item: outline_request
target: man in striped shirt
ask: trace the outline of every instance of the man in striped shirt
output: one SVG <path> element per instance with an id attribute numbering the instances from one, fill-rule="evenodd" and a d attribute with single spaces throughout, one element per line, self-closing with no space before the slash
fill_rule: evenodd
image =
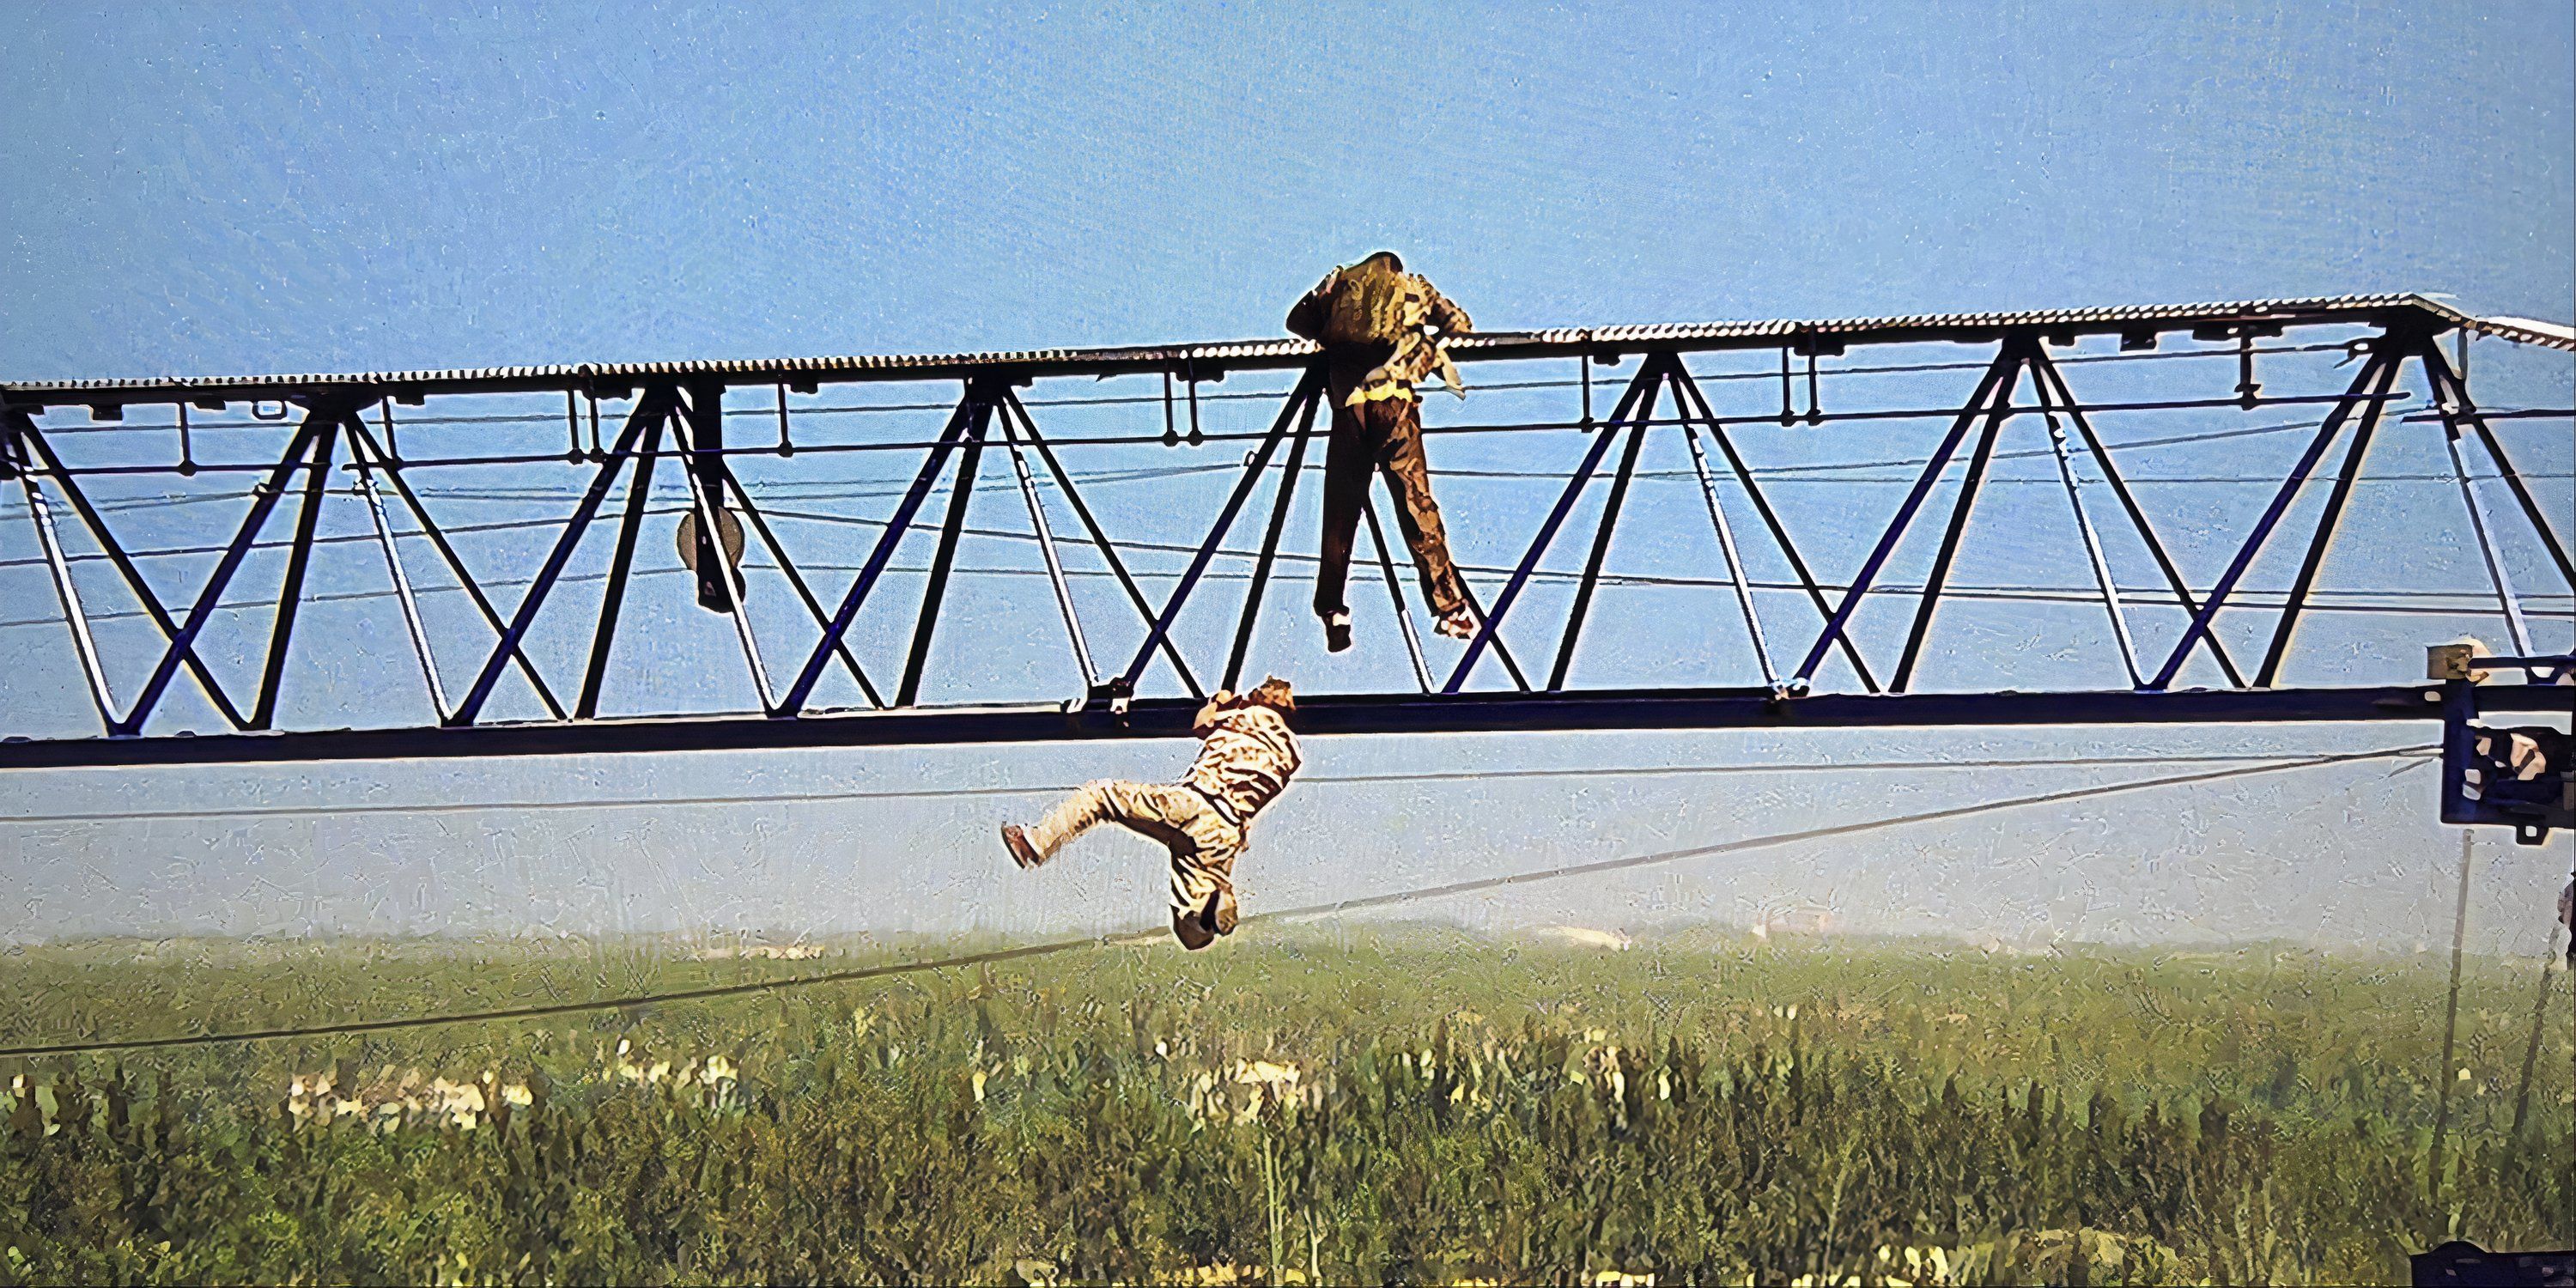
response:
<path id="1" fill-rule="evenodd" d="M 1243 695 L 1220 689 L 1198 713 L 1192 732 L 1203 741 L 1194 763 L 1178 784 L 1153 784 L 1116 780 L 1095 780 L 1074 792 L 1031 829 L 1008 823 L 1000 829 L 1005 846 L 1023 869 L 1036 869 L 1083 832 L 1103 822 L 1114 822 L 1164 845 L 1170 857 L 1170 908 L 1173 933 L 1188 950 L 1202 949 L 1235 927 L 1239 915 L 1231 873 L 1247 844 L 1251 819 L 1283 790 L 1302 762 L 1297 742 L 1285 719 L 1295 708 L 1290 684 L 1273 676 Z"/>

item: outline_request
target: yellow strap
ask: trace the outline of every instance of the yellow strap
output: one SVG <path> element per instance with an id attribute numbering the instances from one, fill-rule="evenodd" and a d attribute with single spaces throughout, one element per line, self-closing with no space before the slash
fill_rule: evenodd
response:
<path id="1" fill-rule="evenodd" d="M 1389 382 L 1380 386 L 1367 386 L 1354 391 L 1345 401 L 1346 406 L 1359 406 L 1371 401 L 1392 400 L 1412 401 L 1416 395 L 1410 386 L 1399 383 Z"/>

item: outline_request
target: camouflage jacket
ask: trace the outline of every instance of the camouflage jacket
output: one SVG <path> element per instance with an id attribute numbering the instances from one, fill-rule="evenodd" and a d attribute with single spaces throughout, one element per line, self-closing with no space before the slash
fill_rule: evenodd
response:
<path id="1" fill-rule="evenodd" d="M 1232 694 L 1220 692 L 1199 712 L 1192 731 L 1203 740 L 1198 756 L 1181 782 L 1209 799 L 1239 827 L 1248 825 L 1254 814 L 1281 792 L 1302 762 L 1297 742 L 1280 713 L 1266 705 L 1235 705 Z"/>
<path id="2" fill-rule="evenodd" d="M 1292 308 L 1285 324 L 1292 333 L 1327 344 L 1336 401 L 1352 404 L 1382 398 L 1412 398 L 1415 383 L 1437 371 L 1451 391 L 1463 397 L 1463 383 L 1445 350 L 1446 338 L 1473 332 L 1470 317 L 1420 275 L 1379 269 L 1365 262 L 1336 268 Z M 1385 302 L 1385 316 L 1366 319 L 1366 330 L 1377 340 L 1361 344 L 1335 344 L 1325 338 L 1338 304 L 1347 307 L 1344 292 L 1364 289 L 1363 274 L 1386 272 L 1394 289 L 1377 293 Z"/>

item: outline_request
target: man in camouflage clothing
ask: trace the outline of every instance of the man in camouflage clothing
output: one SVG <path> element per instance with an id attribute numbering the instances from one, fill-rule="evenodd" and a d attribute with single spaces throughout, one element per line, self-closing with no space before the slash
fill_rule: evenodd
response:
<path id="1" fill-rule="evenodd" d="M 1273 676 L 1249 693 L 1216 692 L 1197 715 L 1192 732 L 1203 740 L 1195 762 L 1177 785 L 1111 780 L 1094 781 L 1073 792 L 1031 830 L 1009 823 L 1000 829 L 1005 846 L 1023 869 L 1036 869 L 1081 833 L 1102 822 L 1115 822 L 1164 845 L 1170 854 L 1170 903 L 1172 931 L 1188 950 L 1202 949 L 1237 925 L 1238 907 L 1230 873 L 1245 847 L 1252 817 L 1283 790 L 1302 762 L 1297 743 L 1284 718 L 1295 710 L 1290 684 Z"/>
<path id="2" fill-rule="evenodd" d="M 1288 330 L 1324 345 L 1332 419 L 1326 465 L 1320 557 L 1314 603 L 1334 653 L 1350 646 L 1350 616 L 1344 593 L 1355 534 L 1373 469 L 1383 472 L 1399 504 L 1396 512 L 1442 634 L 1465 639 L 1475 628 L 1429 484 L 1415 385 L 1435 371 L 1460 398 L 1465 391 L 1442 343 L 1472 329 L 1468 315 L 1419 275 L 1407 273 L 1396 254 L 1382 251 L 1334 271 L 1297 303 L 1286 320 Z"/>

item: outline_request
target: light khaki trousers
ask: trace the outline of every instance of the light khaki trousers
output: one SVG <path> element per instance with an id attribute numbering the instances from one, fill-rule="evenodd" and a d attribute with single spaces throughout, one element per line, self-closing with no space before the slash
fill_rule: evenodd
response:
<path id="1" fill-rule="evenodd" d="M 1104 822 L 1114 822 L 1164 845 L 1170 855 L 1169 894 L 1174 932 L 1185 946 L 1196 950 L 1233 929 L 1239 915 L 1230 873 L 1246 842 L 1243 830 L 1227 820 L 1197 791 L 1177 785 L 1099 779 L 1072 792 L 1026 834 L 1041 864 L 1085 831 Z"/>

